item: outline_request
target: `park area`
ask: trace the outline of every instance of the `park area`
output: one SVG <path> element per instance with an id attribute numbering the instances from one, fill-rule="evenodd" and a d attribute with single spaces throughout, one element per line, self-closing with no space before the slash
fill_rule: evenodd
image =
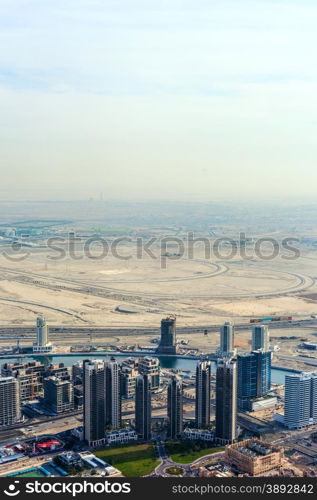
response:
<path id="1" fill-rule="evenodd" d="M 95 455 L 120 470 L 125 477 L 138 477 L 150 474 L 159 463 L 154 448 L 152 444 L 142 444 L 140 445 L 126 446 L 115 448 L 100 450 L 95 452 Z"/>
<path id="2" fill-rule="evenodd" d="M 206 443 L 194 441 L 175 441 L 166 443 L 166 452 L 172 459 L 176 463 L 189 464 L 201 457 L 207 455 L 223 451 L 225 449 L 222 447 L 210 447 L 206 446 Z"/>

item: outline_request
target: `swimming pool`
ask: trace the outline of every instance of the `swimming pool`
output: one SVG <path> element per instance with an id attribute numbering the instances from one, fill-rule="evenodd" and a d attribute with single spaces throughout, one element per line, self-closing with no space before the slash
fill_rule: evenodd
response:
<path id="1" fill-rule="evenodd" d="M 24 470 L 9 474 L 7 477 L 17 476 L 22 477 L 46 477 L 50 475 L 44 468 L 40 467 L 34 467 L 32 468 L 26 469 Z"/>

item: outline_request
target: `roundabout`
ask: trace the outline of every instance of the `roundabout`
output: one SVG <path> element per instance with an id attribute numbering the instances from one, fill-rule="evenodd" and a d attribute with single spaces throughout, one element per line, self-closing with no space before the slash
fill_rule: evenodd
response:
<path id="1" fill-rule="evenodd" d="M 171 466 L 170 467 L 166 467 L 164 471 L 162 471 L 171 476 L 182 476 L 185 471 L 184 470 L 182 467 L 174 466 L 175 467 Z"/>

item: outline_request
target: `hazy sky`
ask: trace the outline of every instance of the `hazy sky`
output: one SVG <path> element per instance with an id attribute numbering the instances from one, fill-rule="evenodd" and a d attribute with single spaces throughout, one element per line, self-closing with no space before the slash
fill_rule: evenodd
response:
<path id="1" fill-rule="evenodd" d="M 317 0 L 5 0 L 0 0 L 0 199 L 73 199 L 99 197 L 102 191 L 105 199 L 165 199 L 212 200 L 219 197 L 314 197 L 317 185 L 317 71 L 316 58 L 317 36 Z"/>

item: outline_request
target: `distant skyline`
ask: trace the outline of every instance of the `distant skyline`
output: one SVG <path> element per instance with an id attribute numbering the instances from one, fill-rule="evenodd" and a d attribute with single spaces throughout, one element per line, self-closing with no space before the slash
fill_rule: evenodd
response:
<path id="1" fill-rule="evenodd" d="M 99 198 L 103 192 L 103 200 L 155 200 L 206 201 L 234 199 L 314 200 L 317 181 L 317 124 L 317 68 L 314 62 L 317 43 L 317 2 L 313 0 L 157 0 L 53 0 L 0 0 L 0 199 L 5 200 L 58 200 Z"/>

